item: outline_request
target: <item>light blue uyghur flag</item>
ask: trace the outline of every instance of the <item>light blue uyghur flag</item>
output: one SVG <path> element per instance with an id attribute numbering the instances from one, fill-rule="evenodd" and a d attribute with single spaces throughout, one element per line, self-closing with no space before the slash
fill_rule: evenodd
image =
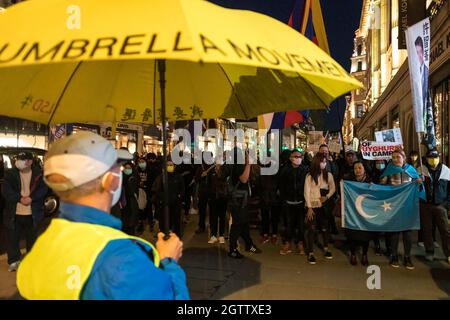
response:
<path id="1" fill-rule="evenodd" d="M 341 184 L 342 214 L 342 227 L 355 230 L 359 230 L 384 232 L 392 232 L 410 230 L 420 230 L 419 199 L 419 185 L 415 183 L 410 183 L 397 186 L 389 186 L 345 181 Z"/>

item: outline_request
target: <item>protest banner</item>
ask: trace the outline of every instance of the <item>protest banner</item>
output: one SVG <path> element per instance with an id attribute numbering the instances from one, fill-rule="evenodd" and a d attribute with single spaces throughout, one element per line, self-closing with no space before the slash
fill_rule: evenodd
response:
<path id="1" fill-rule="evenodd" d="M 430 20 L 427 18 L 412 26 L 407 29 L 406 34 L 410 80 L 411 84 L 412 101 L 416 132 L 426 132 L 429 113 L 427 109 L 432 107 L 427 105 L 428 95 L 429 94 L 428 90 L 430 41 Z"/>
<path id="2" fill-rule="evenodd" d="M 394 128 L 392 129 L 391 129 L 380 131 L 375 132 L 376 143 L 377 142 L 393 142 L 401 144 L 403 144 L 403 142 L 400 128 Z"/>
<path id="3" fill-rule="evenodd" d="M 308 134 L 308 143 L 307 150 L 313 152 L 318 152 L 320 147 L 324 142 L 324 140 L 323 131 L 309 131 Z"/>
<path id="4" fill-rule="evenodd" d="M 363 141 L 360 146 L 360 150 L 364 159 L 367 160 L 387 160 L 391 159 L 392 152 L 396 149 L 403 149 L 403 145 L 398 143 L 388 142 L 383 142 Z"/>

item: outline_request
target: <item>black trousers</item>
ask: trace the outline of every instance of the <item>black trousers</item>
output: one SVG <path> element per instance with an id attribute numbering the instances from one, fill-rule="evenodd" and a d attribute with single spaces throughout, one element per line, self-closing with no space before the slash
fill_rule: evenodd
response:
<path id="1" fill-rule="evenodd" d="M 421 222 L 423 233 L 423 239 L 425 248 L 427 253 L 434 253 L 433 234 L 433 224 L 437 227 L 441 238 L 442 244 L 442 249 L 446 257 L 450 257 L 449 243 L 450 245 L 450 232 L 449 228 L 448 223 L 447 211 L 445 207 L 441 205 L 437 205 L 427 204 L 420 203 Z"/>
<path id="2" fill-rule="evenodd" d="M 293 240 L 296 244 L 300 241 L 304 241 L 305 223 L 305 212 L 303 204 L 293 205 L 287 204 L 283 204 L 284 220 L 284 231 L 282 239 L 284 243 L 289 243 Z"/>
<path id="3" fill-rule="evenodd" d="M 199 216 L 198 227 L 201 229 L 205 229 L 206 227 L 206 217 L 208 202 L 209 198 L 208 196 L 203 194 L 199 194 L 199 204 L 198 202 Z"/>
<path id="4" fill-rule="evenodd" d="M 280 213 L 282 209 L 282 205 L 265 205 L 263 204 L 261 209 L 261 213 L 262 235 L 270 235 L 268 234 L 277 235 L 278 233 L 278 228 Z"/>
<path id="5" fill-rule="evenodd" d="M 410 257 L 412 246 L 412 233 L 411 229 L 406 231 L 389 233 L 388 237 L 390 237 L 391 245 L 391 254 L 395 256 L 398 256 L 398 248 L 400 236 L 401 234 L 403 239 L 404 253 L 405 256 Z"/>
<path id="6" fill-rule="evenodd" d="M 184 213 L 187 217 L 189 214 L 190 209 L 191 205 L 191 201 L 192 202 L 191 198 L 193 194 L 193 186 L 190 186 L 185 183 L 185 187 L 184 204 Z"/>
<path id="7" fill-rule="evenodd" d="M 246 249 L 250 249 L 253 245 L 253 242 L 250 235 L 249 219 L 248 214 L 248 209 L 246 205 L 244 206 L 241 205 L 243 199 L 235 199 L 237 200 L 232 200 L 232 204 L 230 206 L 231 215 L 232 219 L 232 224 L 230 230 L 230 237 L 229 241 L 230 251 L 237 249 L 237 242 L 240 236 L 244 239 Z"/>
<path id="8" fill-rule="evenodd" d="M 139 210 L 139 217 L 140 223 L 144 223 L 145 220 L 147 220 L 149 224 L 149 225 L 153 225 L 154 215 L 152 203 L 151 198 L 152 200 L 152 197 L 151 192 L 147 191 L 146 192 L 147 200 L 147 204 L 145 209 L 143 210 Z"/>
<path id="9" fill-rule="evenodd" d="M 36 240 L 37 234 L 37 230 L 34 226 L 33 219 L 31 215 L 24 216 L 20 215 L 16 215 L 15 218 L 14 229 L 7 229 L 7 240 L 8 244 L 7 248 L 8 264 L 10 264 L 18 261 L 21 259 L 20 244 L 21 237 L 25 237 L 26 243 L 26 247 L 27 253 L 30 251 Z"/>
<path id="10" fill-rule="evenodd" d="M 209 214 L 210 234 L 212 236 L 224 236 L 225 232 L 226 217 L 227 203 L 227 198 L 219 198 L 211 197 L 209 203 L 210 210 Z"/>
<path id="11" fill-rule="evenodd" d="M 305 234 L 306 248 L 307 254 L 312 253 L 314 247 L 315 233 L 318 229 L 322 235 L 323 239 L 323 244 L 324 248 L 328 247 L 329 237 L 330 237 L 329 232 L 329 222 L 325 211 L 322 206 L 321 208 L 313 208 L 314 214 L 314 218 L 311 220 L 305 222 L 305 227 L 306 229 Z"/>
<path id="12" fill-rule="evenodd" d="M 362 253 L 363 255 L 367 255 L 369 246 L 369 241 L 363 241 L 353 240 L 349 240 L 349 243 L 350 251 L 352 255 L 356 255 L 356 252 L 358 247 L 362 247 Z"/>
<path id="13" fill-rule="evenodd" d="M 181 239 L 183 235 L 181 216 L 181 205 L 179 201 L 174 201 L 169 204 L 169 227 L 168 229 L 174 233 Z M 160 210 L 159 229 L 160 227 L 161 232 L 165 229 L 164 208 L 160 205 L 159 212 Z"/>

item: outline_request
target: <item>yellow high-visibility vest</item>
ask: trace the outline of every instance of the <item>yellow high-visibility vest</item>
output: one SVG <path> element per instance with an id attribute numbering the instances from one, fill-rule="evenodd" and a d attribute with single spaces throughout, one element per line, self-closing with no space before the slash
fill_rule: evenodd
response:
<path id="1" fill-rule="evenodd" d="M 148 242 L 140 238 L 130 236 L 113 228 L 89 223 L 73 222 L 59 218 L 53 220 L 47 229 L 37 240 L 32 249 L 20 264 L 17 274 L 17 286 L 22 297 L 35 300 L 44 299 L 73 300 L 79 299 L 84 285 L 87 281 L 98 256 L 110 241 L 120 239 L 129 239 L 149 245 L 152 250 L 154 266 L 159 267 L 159 255 L 155 248 Z"/>

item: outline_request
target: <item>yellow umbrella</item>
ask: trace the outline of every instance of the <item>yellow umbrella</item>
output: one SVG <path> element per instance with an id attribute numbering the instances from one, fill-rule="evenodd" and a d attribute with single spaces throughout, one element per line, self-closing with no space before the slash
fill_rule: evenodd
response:
<path id="1" fill-rule="evenodd" d="M 218 117 L 251 118 L 264 113 L 305 108 L 324 108 L 337 97 L 361 85 L 323 51 L 304 37 L 282 23 L 263 15 L 248 11 L 226 9 L 202 0 L 135 0 L 125 3 L 118 0 L 42 0 L 23 2 L 0 13 L 0 30 L 4 30 L 0 40 L 0 114 L 51 124 L 55 123 L 113 121 L 151 123 L 160 122 L 160 93 L 156 59 L 167 59 L 166 69 L 167 121 Z"/>
<path id="2" fill-rule="evenodd" d="M 22 118 L 49 124 L 73 122 L 129 122 L 152 123 L 179 120 L 222 117 L 251 118 L 264 113 L 303 108 L 324 108 L 337 97 L 361 85 L 321 49 L 289 27 L 271 18 L 252 12 L 226 9 L 201 0 L 135 0 L 125 3 L 120 0 L 37 0 L 20 3 L 0 13 L 0 27 L 3 31 L 0 42 L 0 115 Z M 165 232 L 168 227 L 168 188 L 166 167 L 163 165 L 164 206 Z M 163 125 L 163 157 L 166 162 L 166 129 Z"/>

